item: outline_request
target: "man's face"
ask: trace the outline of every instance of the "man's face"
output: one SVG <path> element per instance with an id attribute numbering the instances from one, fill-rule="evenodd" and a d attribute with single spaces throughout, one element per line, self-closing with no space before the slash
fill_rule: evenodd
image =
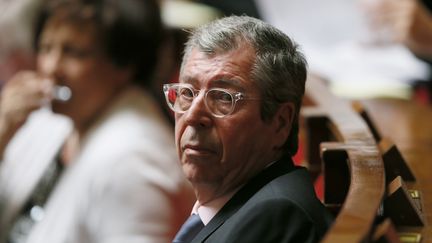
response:
<path id="1" fill-rule="evenodd" d="M 73 119 L 86 124 L 95 114 L 100 111 L 109 101 L 122 82 L 121 78 L 121 70 L 113 64 L 109 58 L 104 54 L 96 27 L 91 23 L 80 25 L 62 21 L 57 21 L 55 18 L 48 21 L 44 28 L 40 38 L 37 56 L 37 70 L 44 76 L 52 80 L 58 85 L 63 85 L 69 87 L 72 92 L 72 98 L 66 102 L 53 101 L 52 105 L 53 111 L 67 115 Z"/>
<path id="2" fill-rule="evenodd" d="M 273 121 L 264 122 L 260 115 L 260 100 L 247 100 L 247 98 L 261 98 L 260 91 L 250 78 L 250 72 L 255 57 L 254 50 L 250 47 L 244 47 L 221 55 L 208 56 L 197 49 L 192 50 L 184 65 L 180 78 L 180 83 L 190 84 L 197 90 L 201 90 L 193 102 L 189 110 L 182 114 L 176 114 L 176 143 L 178 152 L 185 176 L 195 185 L 216 187 L 219 193 L 226 193 L 244 183 L 268 164 L 273 159 L 275 151 L 272 136 L 275 132 L 275 126 Z M 234 92 L 241 92 L 246 96 L 246 100 L 239 100 L 236 104 L 233 113 L 221 118 L 214 117 L 204 103 L 204 92 L 212 88 L 222 88 Z"/>

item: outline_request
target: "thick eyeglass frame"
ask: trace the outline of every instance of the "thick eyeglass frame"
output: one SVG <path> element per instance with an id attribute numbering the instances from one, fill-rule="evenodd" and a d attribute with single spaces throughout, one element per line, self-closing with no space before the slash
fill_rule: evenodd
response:
<path id="1" fill-rule="evenodd" d="M 225 89 L 219 88 L 211 88 L 213 89 L 206 90 L 204 96 L 204 102 L 206 107 L 214 117 L 221 118 L 232 114 L 235 109 L 235 106 L 238 100 L 260 100 L 256 98 L 246 98 L 242 92 L 232 92 Z M 194 100 L 199 94 L 201 90 L 194 89 L 191 85 L 187 84 L 175 83 L 171 83 L 169 84 L 164 84 L 163 89 L 165 96 L 166 101 L 168 105 L 171 110 L 177 113 L 182 114 L 189 110 Z M 208 94 L 213 91 L 221 91 L 231 96 L 231 104 L 232 102 L 231 109 L 225 114 L 217 114 L 213 112 L 211 108 L 208 104 L 207 99 Z M 191 91 L 192 95 L 191 105 L 185 110 L 176 109 L 174 105 L 170 103 L 169 90 L 173 88 L 186 88 Z"/>

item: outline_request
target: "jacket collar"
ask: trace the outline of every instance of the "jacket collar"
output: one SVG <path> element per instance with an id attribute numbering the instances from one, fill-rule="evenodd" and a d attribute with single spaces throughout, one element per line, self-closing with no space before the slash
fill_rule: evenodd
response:
<path id="1" fill-rule="evenodd" d="M 284 156 L 279 160 L 268 167 L 254 177 L 241 188 L 222 208 L 215 216 L 200 232 L 194 239 L 192 242 L 202 242 L 217 229 L 229 218 L 239 210 L 251 197 L 265 185 L 274 179 L 278 177 L 288 173 L 296 168 L 290 156 Z"/>

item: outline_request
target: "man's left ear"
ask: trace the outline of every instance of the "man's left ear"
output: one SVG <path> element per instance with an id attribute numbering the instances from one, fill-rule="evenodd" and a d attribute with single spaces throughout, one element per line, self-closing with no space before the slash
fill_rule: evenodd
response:
<path id="1" fill-rule="evenodd" d="M 293 121 L 295 112 L 295 105 L 291 102 L 287 102 L 282 104 L 281 104 L 275 115 L 273 120 L 274 130 L 274 136 L 276 136 L 277 140 L 277 145 L 281 148 L 287 139 L 291 131 Z"/>

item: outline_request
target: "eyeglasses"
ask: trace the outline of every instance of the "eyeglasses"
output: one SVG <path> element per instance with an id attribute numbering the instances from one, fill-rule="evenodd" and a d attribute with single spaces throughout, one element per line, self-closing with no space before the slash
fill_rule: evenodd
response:
<path id="1" fill-rule="evenodd" d="M 239 92 L 231 92 L 227 90 L 219 88 L 214 88 L 206 91 L 204 98 L 204 102 L 206 106 L 213 116 L 220 118 L 231 114 L 234 110 L 236 102 L 243 99 L 254 100 L 258 100 L 251 98 L 245 98 L 243 93 Z M 191 106 L 194 100 L 199 94 L 200 90 L 194 89 L 191 85 L 185 84 L 180 84 L 176 83 L 174 84 L 164 84 L 163 87 L 164 92 L 167 103 L 171 110 L 177 113 L 181 114 L 186 112 Z"/>

